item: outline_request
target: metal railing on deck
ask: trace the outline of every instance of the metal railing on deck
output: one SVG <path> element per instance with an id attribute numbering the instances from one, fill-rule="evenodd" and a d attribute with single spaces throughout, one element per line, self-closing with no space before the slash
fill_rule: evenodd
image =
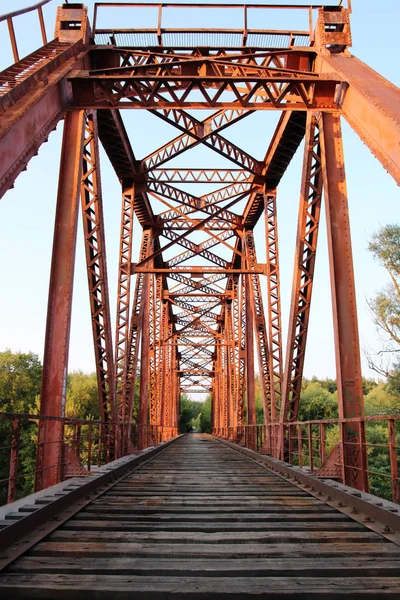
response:
<path id="1" fill-rule="evenodd" d="M 53 0 L 42 0 L 34 5 L 11 12 L 0 16 L 0 22 L 6 21 L 7 23 L 9 34 L 14 60 L 14 62 L 18 62 L 20 58 L 19 57 L 18 47 L 15 32 L 13 19 L 26 13 L 37 11 L 42 38 L 44 46 L 47 42 L 47 36 L 42 7 Z"/>
<path id="2" fill-rule="evenodd" d="M 68 418 L 60 418 L 18 413 L 0 413 L 0 505 L 11 502 L 33 492 L 43 471 L 38 465 L 42 464 L 42 457 L 47 444 L 58 445 L 60 458 L 57 463 L 46 468 L 56 470 L 60 481 L 73 476 L 89 475 L 93 470 L 121 456 L 134 452 L 138 448 L 145 448 L 165 441 L 177 435 L 177 428 L 158 425 L 140 425 L 129 423 L 118 423 Z M 60 439 L 50 442 L 42 441 L 45 421 L 54 420 L 62 423 Z"/>
<path id="3" fill-rule="evenodd" d="M 355 450 L 365 454 L 368 467 L 366 471 L 371 493 L 384 498 L 400 503 L 400 479 L 399 474 L 400 452 L 400 415 L 376 415 L 355 419 L 332 419 L 285 423 L 274 423 L 267 425 L 253 425 L 215 429 L 213 434 L 238 444 L 305 469 L 316 474 L 330 455 L 331 458 L 332 477 L 344 482 L 345 469 L 351 467 L 345 463 L 346 447 L 354 447 Z M 356 439 L 366 441 L 362 442 L 345 441 L 344 428 L 351 426 L 359 434 Z"/>
<path id="4" fill-rule="evenodd" d="M 337 0 L 336 4 L 328 2 L 300 4 L 295 2 L 288 4 L 275 3 L 255 4 L 250 3 L 234 4 L 183 2 L 162 2 L 158 3 L 140 2 L 96 2 L 94 6 L 93 27 L 93 36 L 97 44 L 107 44 L 111 43 L 118 46 L 149 47 L 161 46 L 168 47 L 204 46 L 209 47 L 239 47 L 244 46 L 265 48 L 279 46 L 287 47 L 300 46 L 308 46 L 314 39 L 313 10 L 327 6 L 344 6 L 343 0 Z M 186 18 L 190 9 L 201 11 L 213 9 L 230 11 L 230 14 L 242 12 L 242 25 L 237 28 L 213 28 L 212 22 L 206 27 L 195 27 L 173 28 L 165 26 L 165 12 L 175 9 L 185 12 Z M 264 29 L 248 27 L 249 18 L 255 11 L 297 11 L 308 14 L 308 28 L 303 30 Z M 117 9 L 142 9 L 149 14 L 151 10 L 158 12 L 154 16 L 154 27 L 130 27 L 127 18 L 128 27 L 121 28 L 109 26 L 110 18 L 107 19 L 108 26 L 104 28 L 97 27 L 100 13 L 104 13 L 104 9 L 111 9 L 114 17 Z M 347 0 L 346 6 L 351 13 L 351 0 Z"/>

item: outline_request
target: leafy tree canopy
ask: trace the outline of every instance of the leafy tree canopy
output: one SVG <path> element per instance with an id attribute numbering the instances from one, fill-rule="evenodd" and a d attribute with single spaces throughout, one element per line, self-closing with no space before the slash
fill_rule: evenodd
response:
<path id="1" fill-rule="evenodd" d="M 197 420 L 201 412 L 203 406 L 203 402 L 195 401 L 190 399 L 187 394 L 181 394 L 180 403 L 179 430 L 182 434 L 187 431 L 194 426 L 193 425 L 192 421 Z"/>
<path id="2" fill-rule="evenodd" d="M 388 378 L 389 387 L 392 394 L 400 395 L 400 362 L 398 357 L 400 350 L 400 225 L 390 224 L 379 229 L 370 242 L 369 247 L 375 258 L 387 271 L 391 282 L 368 302 L 376 325 L 379 329 L 385 333 L 388 341 L 378 354 L 379 358 L 379 365 L 376 360 L 369 356 L 370 367 Z"/>
<path id="3" fill-rule="evenodd" d="M 37 403 L 40 395 L 42 371 L 42 366 L 37 355 L 33 353 L 24 353 L 18 352 L 14 353 L 8 349 L 0 354 L 0 411 L 7 412 L 35 413 L 37 409 Z"/>
<path id="4" fill-rule="evenodd" d="M 97 378 L 95 373 L 88 374 L 81 371 L 75 371 L 68 375 L 67 384 L 65 416 L 74 418 L 99 420 L 100 416 L 100 410 L 98 397 Z"/>

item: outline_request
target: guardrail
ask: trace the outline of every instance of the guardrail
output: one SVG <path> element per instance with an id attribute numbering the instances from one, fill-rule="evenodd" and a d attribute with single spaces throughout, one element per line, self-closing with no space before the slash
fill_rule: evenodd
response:
<path id="1" fill-rule="evenodd" d="M 345 463 L 345 447 L 354 446 L 356 450 L 365 454 L 368 467 L 366 471 L 371 492 L 380 497 L 400 503 L 400 479 L 399 474 L 400 452 L 400 415 L 375 415 L 356 419 L 332 419 L 285 423 L 273 423 L 266 425 L 252 425 L 214 429 L 213 434 L 248 448 L 287 462 L 316 474 L 333 450 L 337 450 L 332 460 L 332 465 L 339 480 L 344 484 L 344 471 L 350 466 Z M 350 425 L 359 432 L 363 430 L 363 435 L 357 435 L 358 440 L 365 440 L 365 442 L 357 442 L 345 441 L 344 429 Z"/>
<path id="2" fill-rule="evenodd" d="M 136 447 L 143 449 L 174 437 L 178 433 L 176 427 L 141 425 L 129 423 L 119 423 L 67 418 L 50 417 L 18 413 L 0 413 L 0 505 L 11 502 L 41 488 L 40 482 L 43 471 L 41 467 L 43 454 L 47 444 L 55 444 L 59 449 L 57 463 L 45 468 L 57 470 L 59 482 L 75 475 L 81 476 L 90 474 L 93 470 L 117 458 L 136 451 Z M 43 433 L 45 421 L 54 420 L 62 423 L 60 439 L 51 442 L 43 441 Z"/>
<path id="3" fill-rule="evenodd" d="M 6 21 L 8 26 L 8 30 L 14 59 L 14 63 L 20 60 L 17 43 L 15 32 L 13 19 L 21 15 L 36 11 L 38 15 L 43 44 L 47 44 L 47 36 L 42 7 L 53 0 L 42 0 L 34 5 L 8 13 L 0 16 L 0 22 Z"/>
<path id="4" fill-rule="evenodd" d="M 93 35 L 96 43 L 138 47 L 146 46 L 153 47 L 157 46 L 170 47 L 202 46 L 213 47 L 221 46 L 230 47 L 248 46 L 253 47 L 298 46 L 309 46 L 314 40 L 314 33 L 313 10 L 329 6 L 343 7 L 343 0 L 339 0 L 336 4 L 323 3 L 297 4 L 228 4 L 212 3 L 208 4 L 173 2 L 161 3 L 125 2 L 96 2 L 94 6 L 93 27 Z M 164 26 L 165 12 L 174 9 L 185 11 L 195 8 L 198 12 L 213 9 L 242 13 L 242 26 L 237 28 L 216 28 L 211 25 L 201 28 L 197 27 L 173 28 Z M 261 29 L 248 26 L 250 14 L 254 11 L 300 11 L 308 13 L 308 29 L 301 30 L 287 29 Z M 157 11 L 154 27 L 114 28 L 108 26 L 104 28 L 98 28 L 99 13 L 111 7 L 116 15 L 116 8 L 144 9 L 148 11 L 152 9 Z M 347 9 L 351 13 L 351 0 L 347 0 Z"/>

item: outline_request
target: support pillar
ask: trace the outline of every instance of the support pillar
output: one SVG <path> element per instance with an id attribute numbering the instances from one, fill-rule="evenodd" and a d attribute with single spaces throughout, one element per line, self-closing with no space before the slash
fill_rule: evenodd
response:
<path id="1" fill-rule="evenodd" d="M 347 195 L 340 117 L 338 114 L 322 114 L 322 159 L 327 227 L 333 313 L 339 418 L 349 419 L 363 417 L 364 413 L 360 351 L 355 288 Z M 365 445 L 365 431 L 355 423 L 346 425 L 342 428 L 344 457 L 344 483 L 364 491 L 368 491 L 367 460 Z"/>
<path id="2" fill-rule="evenodd" d="M 46 330 L 40 412 L 41 416 L 63 417 L 65 409 L 67 372 L 70 332 L 72 300 L 79 205 L 85 120 L 83 111 L 67 112 L 64 127 L 55 223 Z M 43 489 L 60 481 L 62 476 L 62 421 L 45 421 L 41 428 L 39 439 L 37 467 L 35 482 L 35 490 Z"/>
<path id="3" fill-rule="evenodd" d="M 141 450 L 146 447 L 148 422 L 148 415 L 149 409 L 148 405 L 149 393 L 149 362 L 150 340 L 150 325 L 149 302 L 149 287 L 151 274 L 144 274 L 143 297 L 143 312 L 141 332 L 141 350 L 140 373 L 140 393 L 138 423 L 138 449 Z"/>
<path id="4" fill-rule="evenodd" d="M 245 293 L 246 315 L 246 380 L 247 402 L 247 419 L 248 425 L 256 425 L 256 419 L 255 394 L 254 351 L 254 333 L 253 329 L 254 319 L 254 312 L 252 304 L 252 296 L 250 287 L 252 283 L 251 275 L 244 275 L 245 281 Z"/>

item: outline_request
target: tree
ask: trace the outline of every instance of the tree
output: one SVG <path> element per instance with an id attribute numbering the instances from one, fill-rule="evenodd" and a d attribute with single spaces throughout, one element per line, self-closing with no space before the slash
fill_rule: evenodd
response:
<path id="1" fill-rule="evenodd" d="M 37 355 L 33 353 L 14 353 L 8 349 L 0 354 L 0 408 L 2 412 L 33 414 L 38 413 L 42 371 L 42 366 Z M 17 497 L 22 497 L 32 492 L 34 476 L 37 434 L 37 428 L 35 422 L 20 418 L 20 444 L 17 486 Z M 12 433 L 12 420 L 4 418 L 0 420 L 0 446 L 4 449 L 0 454 L 0 480 L 8 479 L 9 471 L 9 452 L 7 448 L 10 446 Z M 0 486 L 0 504 L 6 503 L 7 495 L 7 483 L 3 482 Z"/>
<path id="2" fill-rule="evenodd" d="M 313 378 L 301 393 L 298 418 L 299 421 L 318 420 L 322 419 L 337 418 L 338 412 L 336 393 L 331 394 L 323 384 L 324 383 Z"/>
<path id="3" fill-rule="evenodd" d="M 379 414 L 383 415 L 398 414 L 400 411 L 400 398 L 392 395 L 390 392 L 390 388 L 383 382 L 381 382 L 365 396 L 365 415 L 375 415 Z"/>
<path id="4" fill-rule="evenodd" d="M 179 418 L 179 432 L 184 433 L 193 427 L 192 421 L 197 419 L 202 411 L 203 403 L 196 401 L 192 400 L 185 394 L 181 394 L 181 406 Z"/>
<path id="5" fill-rule="evenodd" d="M 200 420 L 200 431 L 204 433 L 211 433 L 211 395 L 209 394 L 206 399 L 202 406 L 200 417 L 199 422 Z"/>
<path id="6" fill-rule="evenodd" d="M 72 418 L 83 419 L 87 419 L 100 420 L 100 409 L 98 395 L 97 378 L 95 373 L 88 374 L 78 370 L 69 374 L 67 379 L 66 402 L 65 416 Z"/>
<path id="7" fill-rule="evenodd" d="M 377 327 L 385 333 L 388 341 L 385 346 L 378 354 L 380 358 L 379 365 L 370 355 L 368 358 L 370 367 L 386 377 L 393 393 L 400 394 L 400 363 L 398 356 L 400 349 L 400 225 L 392 224 L 381 228 L 373 237 L 369 245 L 369 250 L 373 253 L 374 257 L 386 270 L 390 278 L 390 283 L 373 298 L 368 303 Z"/>
<path id="8" fill-rule="evenodd" d="M 33 353 L 13 353 L 8 348 L 5 352 L 0 352 L 0 403 L 1 411 L 6 412 L 35 413 L 37 408 L 37 403 L 40 394 L 42 373 L 42 366 L 37 355 Z"/>

